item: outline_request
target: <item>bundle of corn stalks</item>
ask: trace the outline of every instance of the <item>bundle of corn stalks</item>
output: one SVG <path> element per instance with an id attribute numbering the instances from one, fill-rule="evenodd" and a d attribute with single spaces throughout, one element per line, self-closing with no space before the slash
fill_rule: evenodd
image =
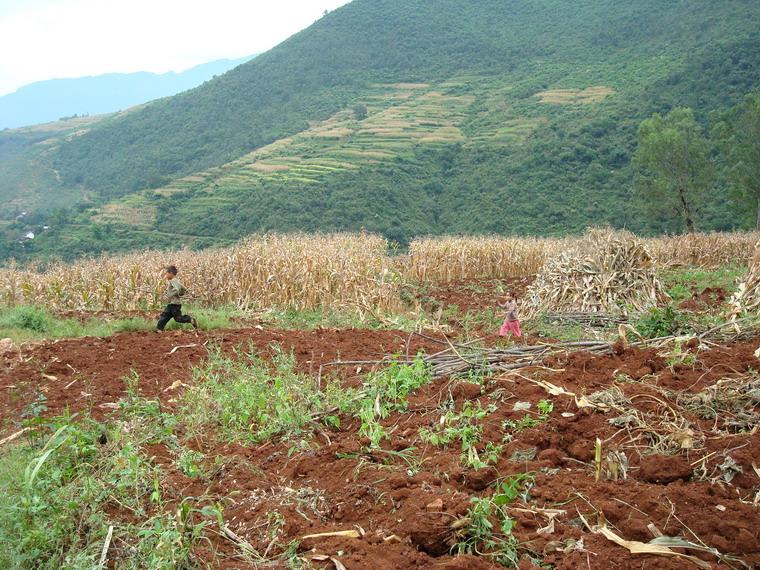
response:
<path id="1" fill-rule="evenodd" d="M 732 318 L 736 318 L 740 313 L 755 314 L 760 314 L 760 260 L 754 259 L 744 276 L 740 277 L 737 285 L 737 289 L 731 298 L 729 302 L 732 308 Z M 756 247 L 760 247 L 759 241 Z"/>
<path id="2" fill-rule="evenodd" d="M 644 245 L 630 233 L 605 230 L 590 230 L 574 249 L 564 252 L 548 261 L 529 290 L 526 316 L 530 317 L 540 312 L 625 314 L 630 311 L 641 312 L 669 299 L 655 273 L 655 261 Z"/>

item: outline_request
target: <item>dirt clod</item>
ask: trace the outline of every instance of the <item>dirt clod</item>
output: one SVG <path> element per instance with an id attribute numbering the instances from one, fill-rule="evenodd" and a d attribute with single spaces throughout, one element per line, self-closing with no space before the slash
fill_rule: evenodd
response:
<path id="1" fill-rule="evenodd" d="M 686 457 L 678 455 L 674 456 L 654 455 L 650 455 L 643 458 L 640 465 L 639 477 L 643 480 L 650 483 L 666 484 L 671 483 L 680 479 L 685 481 L 691 478 L 693 469 Z"/>
<path id="2" fill-rule="evenodd" d="M 444 504 L 442 498 L 438 498 L 425 506 L 427 511 L 438 512 L 442 511 Z"/>
<path id="3" fill-rule="evenodd" d="M 497 470 L 493 467 L 487 467 L 475 470 L 470 470 L 462 472 L 459 477 L 462 482 L 470 489 L 474 491 L 481 491 L 487 488 L 490 484 L 494 482 L 498 476 Z"/>

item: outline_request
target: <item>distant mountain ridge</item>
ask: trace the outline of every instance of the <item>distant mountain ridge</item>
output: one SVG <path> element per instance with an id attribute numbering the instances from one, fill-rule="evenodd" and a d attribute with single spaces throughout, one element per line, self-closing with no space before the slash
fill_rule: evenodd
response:
<path id="1" fill-rule="evenodd" d="M 0 97 L 0 129 L 21 127 L 54 121 L 64 117 L 111 113 L 156 99 L 176 94 L 198 86 L 208 80 L 252 59 L 254 55 L 238 59 L 222 59 L 198 65 L 182 72 L 170 72 L 159 74 L 149 72 L 113 73 L 74 78 L 54 79 L 36 82 L 21 87 L 14 92 Z"/>

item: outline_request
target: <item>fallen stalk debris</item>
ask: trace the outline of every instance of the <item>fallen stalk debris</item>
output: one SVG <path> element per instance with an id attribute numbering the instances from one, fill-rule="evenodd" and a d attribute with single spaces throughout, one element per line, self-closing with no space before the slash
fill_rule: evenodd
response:
<path id="1" fill-rule="evenodd" d="M 624 328 L 620 328 L 620 338 L 614 342 L 599 340 L 587 340 L 506 347 L 486 348 L 472 345 L 473 341 L 464 344 L 452 342 L 448 339 L 439 342 L 448 346 L 439 352 L 423 357 L 423 361 L 431 368 L 433 378 L 437 379 L 448 376 L 460 376 L 474 370 L 487 373 L 507 372 L 542 365 L 547 358 L 575 352 L 583 352 L 600 355 L 612 354 L 619 343 L 626 347 L 657 347 L 694 338 L 701 342 L 732 342 L 760 336 L 760 321 L 756 318 L 746 318 L 714 327 L 698 335 L 691 337 L 668 336 L 629 342 Z M 417 356 L 407 355 L 388 355 L 380 359 L 375 359 L 327 362 L 320 366 L 319 379 L 325 368 L 343 366 L 379 367 L 401 362 L 412 362 Z M 740 329 L 736 324 L 740 322 L 747 323 Z M 426 338 L 430 338 L 418 333 L 411 333 Z"/>

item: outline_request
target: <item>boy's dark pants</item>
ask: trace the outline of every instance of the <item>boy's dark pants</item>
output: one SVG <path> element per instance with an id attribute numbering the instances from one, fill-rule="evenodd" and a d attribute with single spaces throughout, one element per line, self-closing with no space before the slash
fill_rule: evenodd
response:
<path id="1" fill-rule="evenodd" d="M 179 323 L 192 323 L 192 318 L 188 315 L 182 315 L 180 304 L 168 304 L 160 316 L 156 328 L 160 331 L 164 330 L 165 327 L 172 318 Z"/>

